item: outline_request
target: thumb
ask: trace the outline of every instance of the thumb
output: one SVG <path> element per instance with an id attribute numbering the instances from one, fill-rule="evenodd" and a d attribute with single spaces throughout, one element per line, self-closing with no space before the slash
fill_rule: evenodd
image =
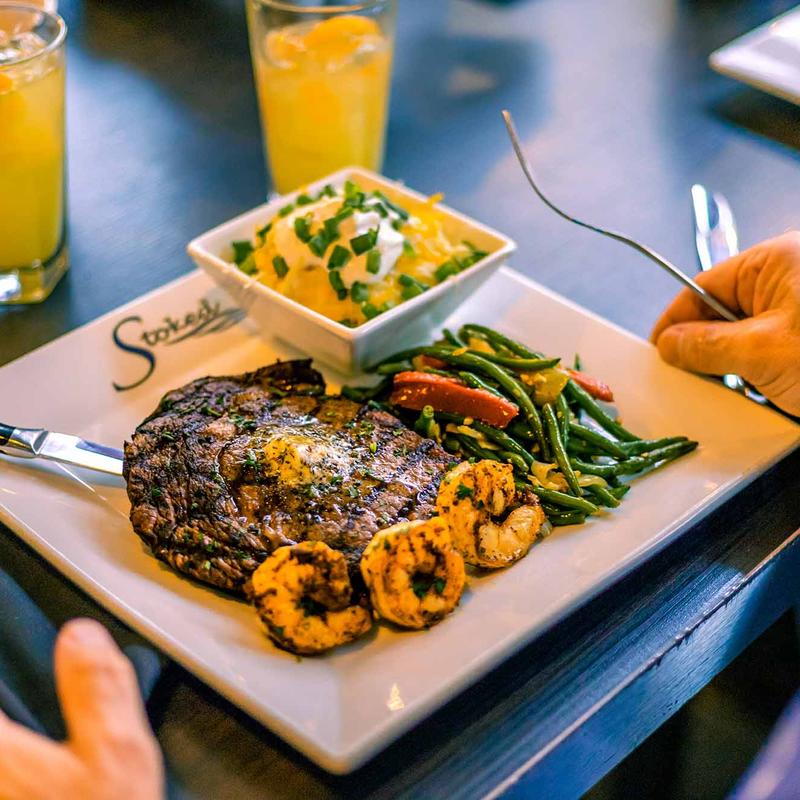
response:
<path id="1" fill-rule="evenodd" d="M 150 748 L 152 739 L 132 666 L 118 648 L 103 626 L 90 619 L 78 619 L 67 623 L 60 632 L 55 649 L 55 669 L 57 688 L 71 745 L 76 752 L 91 758 L 101 754 L 103 750 L 145 745 Z"/>
<path id="2" fill-rule="evenodd" d="M 715 375 L 736 373 L 753 382 L 754 374 L 759 369 L 757 341 L 760 337 L 762 326 L 757 318 L 750 318 L 735 322 L 708 322 L 698 321 L 675 324 L 662 331 L 655 342 L 662 358 L 670 364 L 689 371 Z"/>

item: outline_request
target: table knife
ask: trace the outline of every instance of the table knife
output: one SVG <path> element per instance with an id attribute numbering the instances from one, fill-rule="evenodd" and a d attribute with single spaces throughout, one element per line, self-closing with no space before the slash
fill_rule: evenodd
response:
<path id="1" fill-rule="evenodd" d="M 709 192 L 703 185 L 695 184 L 691 189 L 695 226 L 695 238 L 698 260 L 702 271 L 708 271 L 717 263 L 725 260 L 738 253 L 738 236 L 734 216 L 727 200 L 722 194 Z M 722 378 L 724 384 L 729 388 L 740 393 L 757 402 L 763 404 L 767 402 L 763 396 L 751 387 L 737 374 L 726 374 Z"/>
<path id="2" fill-rule="evenodd" d="M 73 435 L 58 433 L 40 429 L 17 428 L 0 422 L 0 452 L 12 456 L 23 458 L 41 458 L 61 463 L 85 468 L 121 477 L 123 465 L 123 453 L 119 450 L 87 441 Z"/>

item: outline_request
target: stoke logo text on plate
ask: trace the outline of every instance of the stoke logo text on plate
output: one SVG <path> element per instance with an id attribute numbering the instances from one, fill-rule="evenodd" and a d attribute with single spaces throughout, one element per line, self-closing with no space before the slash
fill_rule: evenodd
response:
<path id="1" fill-rule="evenodd" d="M 114 326 L 112 333 L 113 342 L 119 349 L 142 361 L 143 375 L 133 382 L 125 384 L 112 383 L 114 389 L 121 392 L 136 388 L 148 380 L 155 370 L 157 361 L 155 349 L 161 346 L 172 346 L 193 338 L 221 332 L 230 328 L 242 320 L 245 315 L 244 311 L 235 307 L 223 308 L 221 301 L 203 298 L 194 310 L 177 316 L 167 315 L 154 325 L 146 321 L 139 315 L 126 316 Z"/>

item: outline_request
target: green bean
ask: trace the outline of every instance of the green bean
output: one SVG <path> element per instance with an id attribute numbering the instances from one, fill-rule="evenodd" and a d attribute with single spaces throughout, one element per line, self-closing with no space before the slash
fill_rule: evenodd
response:
<path id="1" fill-rule="evenodd" d="M 520 457 L 517 453 L 509 451 L 501 450 L 500 455 L 509 463 L 525 475 L 527 475 L 529 470 L 529 466 L 524 458 Z"/>
<path id="2" fill-rule="evenodd" d="M 532 350 L 521 343 L 485 326 L 474 324 L 466 324 L 458 331 L 462 338 L 472 333 L 477 334 L 482 338 L 486 339 L 494 347 L 501 346 L 513 353 L 524 358 L 543 358 L 542 354 Z"/>
<path id="3" fill-rule="evenodd" d="M 445 435 L 443 439 L 442 445 L 444 449 L 451 453 L 455 454 L 461 452 L 461 447 L 459 441 L 455 436 Z"/>
<path id="4" fill-rule="evenodd" d="M 547 435 L 548 435 L 553 453 L 561 471 L 572 493 L 577 496 L 581 496 L 581 487 L 570 463 L 562 442 L 555 410 L 552 404 L 547 403 L 543 407 L 542 412 Z"/>
<path id="5" fill-rule="evenodd" d="M 450 329 L 444 328 L 442 332 L 444 339 L 450 344 L 458 348 L 466 346 L 465 342 L 462 342 Z"/>
<path id="6" fill-rule="evenodd" d="M 653 440 L 645 440 L 621 443 L 620 447 L 627 456 L 641 455 L 670 445 L 688 441 L 688 437 L 682 436 L 676 436 Z"/>
<path id="7" fill-rule="evenodd" d="M 645 456 L 634 456 L 616 463 L 603 465 L 595 464 L 573 457 L 570 462 L 573 468 L 583 473 L 598 475 L 602 477 L 636 474 L 660 464 L 666 463 L 689 453 L 697 448 L 697 442 L 687 441 L 673 444 L 654 451 Z"/>
<path id="8" fill-rule="evenodd" d="M 499 429 L 476 420 L 472 420 L 470 426 L 505 449 L 515 454 L 524 459 L 529 466 L 533 464 L 535 460 L 533 456 L 521 445 L 503 431 Z M 448 412 L 438 412 L 439 418 L 445 421 L 454 423 L 458 425 L 464 424 L 465 418 L 461 415 Z"/>
<path id="9" fill-rule="evenodd" d="M 536 371 L 551 368 L 557 366 L 560 362 L 560 358 L 525 358 L 514 356 L 505 356 L 478 350 L 468 349 L 467 352 L 473 355 L 480 356 L 491 362 L 504 366 L 517 371 Z"/>
<path id="10" fill-rule="evenodd" d="M 392 382 L 390 377 L 385 379 L 370 387 L 357 387 L 343 386 L 341 392 L 342 396 L 353 401 L 362 403 L 372 399 L 382 394 L 390 388 Z"/>
<path id="11" fill-rule="evenodd" d="M 585 426 L 572 422 L 569 427 L 572 434 L 583 441 L 593 445 L 600 450 L 619 459 L 624 459 L 627 455 L 626 450 L 619 444 L 610 440 L 605 436 Z"/>
<path id="12" fill-rule="evenodd" d="M 636 436 L 607 414 L 598 404 L 590 394 L 570 379 L 564 390 L 574 402 L 607 431 L 622 441 L 638 441 L 640 437 Z"/>
<path id="13" fill-rule="evenodd" d="M 446 348 L 431 346 L 423 346 L 406 350 L 391 357 L 386 361 L 395 361 L 406 360 L 420 354 L 432 356 L 453 364 L 478 370 L 497 382 L 520 407 L 535 433 L 544 458 L 549 458 L 549 451 L 541 418 L 531 399 L 518 379 L 500 366 L 472 353 L 463 353 L 458 355 Z"/>
<path id="14" fill-rule="evenodd" d="M 456 437 L 460 444 L 462 449 L 480 459 L 502 462 L 500 455 L 492 451 L 483 448 L 471 437 L 461 434 L 457 434 Z"/>
<path id="15" fill-rule="evenodd" d="M 570 421 L 571 413 L 568 402 L 562 391 L 558 396 L 557 400 L 558 412 L 560 418 L 561 428 L 561 435 L 565 450 L 568 445 L 570 436 Z"/>
<path id="16" fill-rule="evenodd" d="M 411 370 L 413 368 L 406 362 L 401 362 L 393 362 L 381 364 L 375 371 L 377 374 L 384 375 L 393 375 L 405 371 Z"/>
<path id="17" fill-rule="evenodd" d="M 571 457 L 570 463 L 574 470 L 584 474 L 596 475 L 607 479 L 616 475 L 619 463 L 607 464 L 596 464 L 592 462 L 585 461 L 576 457 Z"/>
<path id="18" fill-rule="evenodd" d="M 595 497 L 598 502 L 604 506 L 614 508 L 620 506 L 620 501 L 608 488 L 598 485 L 589 485 L 583 488 Z"/>
<path id="19" fill-rule="evenodd" d="M 599 512 L 599 507 L 583 497 L 578 497 L 554 490 L 546 489 L 542 487 L 534 485 L 530 485 L 529 489 L 542 500 L 558 506 L 582 511 L 586 514 L 592 514 Z"/>
<path id="20" fill-rule="evenodd" d="M 631 488 L 630 484 L 623 484 L 621 485 L 609 488 L 608 491 L 615 497 L 621 501 Z"/>
<path id="21" fill-rule="evenodd" d="M 514 420 L 504 429 L 514 436 L 518 438 L 533 440 L 536 438 L 534 431 L 523 422 L 518 420 Z"/>
<path id="22" fill-rule="evenodd" d="M 546 515 L 551 524 L 555 527 L 584 524 L 586 520 L 586 515 L 578 511 L 572 511 L 558 514 Z"/>
<path id="23" fill-rule="evenodd" d="M 577 438 L 571 438 L 566 449 L 569 454 L 581 457 L 588 457 L 590 458 L 601 454 L 597 448 Z"/>
<path id="24" fill-rule="evenodd" d="M 433 407 L 430 405 L 425 405 L 422 410 L 413 428 L 417 433 L 426 438 L 433 438 L 440 433 L 439 425 L 436 421 Z"/>
<path id="25" fill-rule="evenodd" d="M 458 375 L 465 384 L 472 388 L 481 389 L 499 397 L 503 397 L 502 393 L 489 383 L 473 373 L 465 371 L 459 371 Z"/>

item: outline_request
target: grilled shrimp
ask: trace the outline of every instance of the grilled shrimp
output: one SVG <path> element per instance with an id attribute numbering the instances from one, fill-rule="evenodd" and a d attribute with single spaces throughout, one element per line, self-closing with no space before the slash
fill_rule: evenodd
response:
<path id="1" fill-rule="evenodd" d="M 369 630 L 373 624 L 368 608 L 351 603 L 352 589 L 348 573 L 346 560 L 343 554 L 318 541 L 306 541 L 290 546 L 280 547 L 261 564 L 252 576 L 251 597 L 269 636 L 278 646 L 299 654 L 315 654 L 352 641 Z"/>
<path id="2" fill-rule="evenodd" d="M 461 463 L 446 474 L 442 480 L 437 497 L 437 512 L 447 523 L 455 546 L 468 564 L 488 568 L 497 568 L 507 566 L 521 558 L 527 553 L 546 519 L 538 499 L 532 494 L 520 494 L 515 485 L 512 465 L 483 460 L 473 464 L 467 462 Z"/>
<path id="3" fill-rule="evenodd" d="M 465 576 L 463 559 L 453 546 L 446 524 L 438 516 L 431 519 L 399 523 L 376 533 L 361 556 L 360 567 L 376 614 L 403 627 L 416 629 L 431 626 L 452 611 L 458 603 L 464 586 Z"/>

